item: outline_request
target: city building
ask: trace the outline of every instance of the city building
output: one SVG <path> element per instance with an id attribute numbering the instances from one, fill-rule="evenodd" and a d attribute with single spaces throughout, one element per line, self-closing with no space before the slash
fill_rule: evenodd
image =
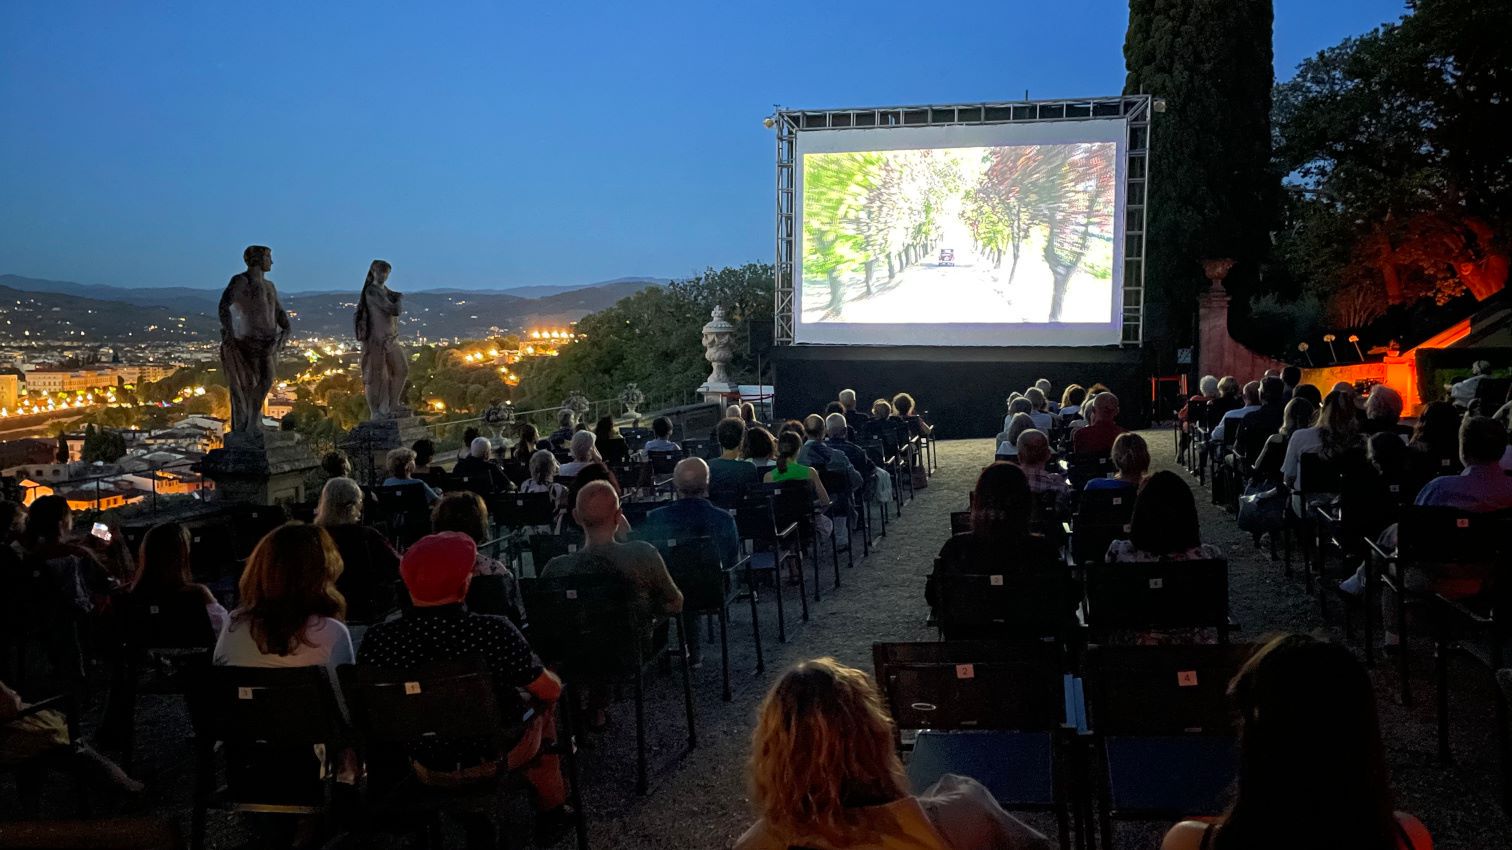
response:
<path id="1" fill-rule="evenodd" d="M 20 376 L 13 374 L 0 373 L 0 410 L 10 411 L 15 409 L 19 400 L 20 384 Z"/>

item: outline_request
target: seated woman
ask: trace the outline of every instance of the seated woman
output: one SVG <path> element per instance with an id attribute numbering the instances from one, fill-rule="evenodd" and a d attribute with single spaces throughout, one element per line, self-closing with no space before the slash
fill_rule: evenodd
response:
<path id="1" fill-rule="evenodd" d="M 821 508 L 827 508 L 831 501 L 819 476 L 813 468 L 797 462 L 796 458 L 804 443 L 801 435 L 785 430 L 778 440 L 778 457 L 775 466 L 768 470 L 763 479 L 766 483 L 777 483 L 789 481 L 797 481 L 808 482 L 815 503 Z"/>
<path id="2" fill-rule="evenodd" d="M 520 464 L 528 464 L 530 460 L 538 448 L 538 444 L 540 440 L 538 431 L 534 425 L 527 423 L 521 426 L 519 438 L 509 450 L 509 459 Z"/>
<path id="3" fill-rule="evenodd" d="M 892 400 L 892 405 L 898 418 L 904 421 L 913 432 L 926 437 L 932 434 L 932 426 L 925 422 L 920 415 L 915 413 L 916 403 L 913 397 L 906 392 L 896 394 Z"/>
<path id="4" fill-rule="evenodd" d="M 434 533 L 455 532 L 465 534 L 480 546 L 489 539 L 487 506 L 479 494 L 468 492 L 456 492 L 445 495 L 432 511 L 432 528 Z M 506 565 L 478 548 L 474 561 L 473 576 L 497 576 L 503 579 L 503 610 L 485 610 L 470 603 L 470 608 L 478 613 L 507 616 L 518 627 L 523 629 L 526 621 L 522 596 L 515 575 Z"/>
<path id="5" fill-rule="evenodd" d="M 744 457 L 755 466 L 759 473 L 763 475 L 777 464 L 774 458 L 776 450 L 776 442 L 772 434 L 760 425 L 748 427 L 745 433 L 742 452 Z"/>
<path id="6" fill-rule="evenodd" d="M 1286 405 L 1283 412 L 1283 421 L 1277 433 L 1268 437 L 1255 463 L 1254 472 L 1255 479 L 1272 483 L 1280 483 L 1282 479 L 1282 468 L 1291 436 L 1299 430 L 1311 427 L 1317 412 L 1317 406 L 1305 397 L 1295 395 Z"/>
<path id="7" fill-rule="evenodd" d="M 1425 826 L 1411 815 L 1394 812 L 1377 717 L 1375 693 L 1365 669 L 1347 648 L 1301 635 L 1283 635 L 1268 642 L 1241 669 L 1228 688 L 1240 725 L 1239 765 L 1234 799 L 1226 813 L 1211 822 L 1183 821 L 1167 832 L 1161 850 L 1248 850 L 1252 848 L 1360 848 L 1364 850 L 1432 850 L 1432 840 Z"/>
<path id="8" fill-rule="evenodd" d="M 1078 384 L 1073 383 L 1066 387 L 1061 397 L 1059 414 L 1065 422 L 1069 423 L 1082 418 L 1081 407 L 1087 396 L 1086 388 Z"/>
<path id="9" fill-rule="evenodd" d="M 926 600 L 933 607 L 936 603 L 935 575 L 944 572 L 978 575 L 997 574 L 1034 569 L 1055 564 L 1058 557 L 1054 544 L 1042 536 L 1031 534 L 1030 527 L 1033 511 L 1033 499 L 1026 476 L 1018 466 L 1004 462 L 996 462 L 982 469 L 972 494 L 970 531 L 947 538 L 937 557 L 933 572 L 926 582 Z"/>
<path id="10" fill-rule="evenodd" d="M 948 774 L 917 796 L 911 795 L 893 742 L 892 723 L 868 675 L 826 657 L 801 663 L 784 674 L 764 699 L 752 741 L 751 788 L 758 819 L 735 843 L 734 850 L 787 850 L 798 847 L 825 850 L 892 848 L 915 850 L 967 850 L 974 847 L 1002 850 L 1048 850 L 1053 843 L 1001 809 L 986 788 L 972 779 Z"/>
<path id="11" fill-rule="evenodd" d="M 891 404 L 889 400 L 885 398 L 876 398 L 872 404 L 870 410 L 870 414 L 873 420 L 882 421 L 886 421 L 893 418 L 894 412 Z"/>
<path id="12" fill-rule="evenodd" d="M 1136 433 L 1128 432 L 1116 436 L 1111 449 L 1111 459 L 1116 471 L 1112 477 L 1090 479 L 1085 486 L 1085 490 L 1120 489 L 1135 491 L 1142 485 L 1148 472 L 1151 461 L 1147 444 L 1143 437 Z"/>
<path id="13" fill-rule="evenodd" d="M 166 522 L 152 527 L 142 539 L 136 572 L 131 583 L 128 598 L 134 604 L 155 604 L 161 600 L 189 597 L 204 605 L 212 630 L 212 638 L 223 630 L 229 618 L 228 613 L 205 585 L 194 582 L 191 571 L 191 538 L 187 529 L 177 522 Z"/>
<path id="14" fill-rule="evenodd" d="M 346 601 L 348 621 L 362 623 L 380 620 L 394 608 L 400 588 L 399 557 L 387 538 L 375 529 L 362 523 L 364 500 L 360 486 L 351 478 L 333 478 L 322 488 L 313 524 L 325 530 L 337 549 L 343 565 L 335 586 Z"/>
<path id="15" fill-rule="evenodd" d="M 623 496 L 623 491 L 617 478 L 611 469 L 602 462 L 594 462 L 582 468 L 574 478 L 572 484 L 568 489 L 566 509 L 558 524 L 558 534 L 570 530 L 576 533 L 581 533 L 573 519 L 573 511 L 577 505 L 578 494 L 590 483 L 597 481 L 607 481 L 618 495 Z M 619 542 L 628 541 L 632 528 L 622 513 L 619 518 L 615 538 Z"/>
<path id="16" fill-rule="evenodd" d="M 1222 558 L 1222 550 L 1215 545 L 1202 543 L 1196 502 L 1191 489 L 1181 477 L 1173 472 L 1166 470 L 1151 475 L 1139 492 L 1129 526 L 1129 539 L 1112 541 L 1105 560 L 1110 563 L 1132 563 L 1162 561 L 1208 560 Z"/>
<path id="17" fill-rule="evenodd" d="M 1017 457 L 1017 444 L 1020 436 L 1023 432 L 1036 428 L 1032 418 L 1027 412 L 1018 412 L 1011 415 L 1004 431 L 998 435 L 995 456 L 996 460 L 1011 460 Z"/>
<path id="18" fill-rule="evenodd" d="M 598 419 L 594 427 L 595 445 L 601 458 L 607 462 L 623 462 L 628 460 L 630 455 L 628 444 L 620 434 L 611 416 L 603 416 Z"/>
<path id="19" fill-rule="evenodd" d="M 1436 476 L 1447 474 L 1458 474 L 1463 467 L 1459 457 L 1459 437 L 1460 413 L 1450 402 L 1436 401 L 1428 404 L 1420 415 L 1408 446 L 1410 450 L 1408 464 L 1410 485 L 1419 490 Z"/>
<path id="20" fill-rule="evenodd" d="M 397 448 L 387 453 L 386 460 L 388 476 L 381 484 L 385 487 L 409 486 L 421 488 L 427 505 L 433 505 L 440 497 L 440 493 L 426 482 L 414 477 L 416 466 L 416 458 L 413 450 L 405 448 Z"/>
<path id="21" fill-rule="evenodd" d="M 268 533 L 254 548 L 239 582 L 241 605 L 234 611 L 213 652 L 216 665 L 284 668 L 323 665 L 333 676 L 338 665 L 354 663 L 353 645 L 345 623 L 346 602 L 336 586 L 342 571 L 342 559 L 330 535 L 322 527 L 288 523 Z"/>
<path id="22" fill-rule="evenodd" d="M 558 460 L 550 450 L 536 450 L 529 458 L 529 477 L 520 487 L 520 493 L 545 493 L 550 495 L 555 509 L 554 524 L 559 522 L 567 508 L 568 488 L 555 481 L 559 468 Z"/>

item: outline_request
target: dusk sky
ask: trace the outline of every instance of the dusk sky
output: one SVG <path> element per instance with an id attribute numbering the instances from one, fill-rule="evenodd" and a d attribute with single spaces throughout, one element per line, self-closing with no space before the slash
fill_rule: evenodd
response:
<path id="1" fill-rule="evenodd" d="M 772 260 L 774 138 L 760 121 L 774 107 L 883 106 L 1110 94 L 1121 91 L 1127 7 L 1115 0 L 1037 2 L 621 3 L 141 3 L 16 0 L 0 4 L 0 272 L 99 284 L 224 286 L 249 242 L 274 247 L 274 278 L 284 290 L 357 288 L 375 256 L 393 261 L 395 288 L 488 287 L 582 283 L 628 275 L 682 277 L 706 267 Z M 1307 55 L 1403 14 L 1401 0 L 1275 0 L 1275 52 L 1281 80 Z"/>

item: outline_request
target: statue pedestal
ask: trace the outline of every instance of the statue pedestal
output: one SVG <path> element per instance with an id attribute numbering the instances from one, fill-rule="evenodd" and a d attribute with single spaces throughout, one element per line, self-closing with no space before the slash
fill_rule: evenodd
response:
<path id="1" fill-rule="evenodd" d="M 318 461 L 299 435 L 291 431 L 263 430 L 260 439 L 238 432 L 227 433 L 223 448 L 212 450 L 199 465 L 202 473 L 215 482 L 217 501 L 267 505 L 289 502 L 303 502 L 308 500 L 305 483 L 308 473 L 318 466 Z"/>
<path id="2" fill-rule="evenodd" d="M 723 406 L 727 404 L 731 395 L 738 393 L 738 385 L 731 383 L 718 383 L 706 382 L 697 388 L 697 391 L 706 403 L 717 403 Z"/>
<path id="3" fill-rule="evenodd" d="M 414 415 L 405 415 L 398 418 L 366 421 L 353 428 L 340 443 L 340 447 L 348 456 L 352 464 L 354 476 L 371 486 L 375 486 L 387 477 L 385 465 L 387 452 L 397 448 L 411 446 L 415 441 L 430 436 L 424 420 Z"/>

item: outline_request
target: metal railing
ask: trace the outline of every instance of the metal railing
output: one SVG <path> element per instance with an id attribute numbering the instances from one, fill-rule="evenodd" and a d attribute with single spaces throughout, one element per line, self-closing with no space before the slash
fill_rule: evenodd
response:
<path id="1" fill-rule="evenodd" d="M 178 460 L 137 469 L 117 469 L 112 472 L 73 477 L 57 481 L 34 481 L 29 485 L 19 485 L 24 505 L 43 495 L 58 495 L 69 499 L 74 504 L 84 503 L 93 507 L 74 508 L 87 519 L 96 520 L 107 513 L 140 508 L 142 513 L 149 516 L 159 513 L 162 508 L 161 499 L 165 497 L 189 497 L 202 504 L 207 504 L 206 493 L 214 487 L 196 467 L 199 461 Z M 184 490 L 168 493 L 160 492 L 158 474 L 166 471 L 193 473 Z M 105 484 L 133 477 L 150 480 L 150 489 L 121 489 L 113 487 L 107 493 Z M 109 508 L 100 507 L 101 503 L 116 496 L 122 496 L 131 501 Z M 72 498 L 83 492 L 88 498 Z"/>

